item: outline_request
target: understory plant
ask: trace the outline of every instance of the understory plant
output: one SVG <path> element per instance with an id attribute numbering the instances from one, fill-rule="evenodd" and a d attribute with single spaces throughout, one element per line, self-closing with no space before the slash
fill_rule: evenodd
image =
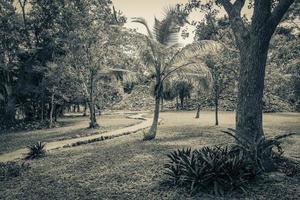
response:
<path id="1" fill-rule="evenodd" d="M 193 194 L 200 191 L 211 193 L 217 195 L 223 195 L 228 192 L 238 189 L 246 192 L 248 183 L 262 173 L 268 171 L 275 170 L 277 161 L 282 157 L 283 150 L 280 145 L 280 139 L 287 137 L 288 135 L 280 136 L 273 139 L 259 139 L 255 146 L 237 144 L 230 146 L 224 146 L 204 147 L 198 150 L 184 149 L 179 149 L 168 154 L 169 160 L 165 165 L 165 173 L 168 177 L 167 182 L 173 185 L 187 188 L 190 193 Z M 233 133 L 228 132 L 231 136 L 235 137 Z"/>
<path id="2" fill-rule="evenodd" d="M 22 172 L 29 168 L 29 164 L 24 162 L 25 163 L 20 164 L 16 162 L 0 162 L 0 181 L 2 180 L 6 180 L 21 175 Z"/>
<path id="3" fill-rule="evenodd" d="M 30 160 L 34 159 L 39 158 L 45 155 L 46 153 L 45 147 L 46 143 L 41 142 L 37 142 L 36 144 L 31 145 L 27 146 L 27 147 L 29 151 L 26 156 L 25 158 L 26 160 Z"/>

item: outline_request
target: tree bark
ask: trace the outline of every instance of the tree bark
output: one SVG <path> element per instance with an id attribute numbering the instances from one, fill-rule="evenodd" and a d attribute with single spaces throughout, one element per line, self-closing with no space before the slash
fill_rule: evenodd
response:
<path id="1" fill-rule="evenodd" d="M 263 119 L 262 108 L 263 110 L 263 103 L 262 101 L 264 86 L 265 69 L 267 57 L 268 49 L 268 43 L 264 42 L 264 36 L 256 37 L 252 36 L 251 41 L 248 47 L 244 47 L 240 53 L 240 72 L 238 96 L 236 116 L 236 126 L 237 136 L 246 142 L 255 143 L 260 137 L 264 136 L 262 123 Z"/>

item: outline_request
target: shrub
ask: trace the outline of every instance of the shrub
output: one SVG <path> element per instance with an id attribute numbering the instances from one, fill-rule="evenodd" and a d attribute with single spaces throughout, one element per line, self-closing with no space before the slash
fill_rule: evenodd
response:
<path id="1" fill-rule="evenodd" d="M 275 138 L 270 138 L 260 137 L 254 144 L 249 142 L 245 139 L 243 139 L 236 137 L 236 135 L 230 132 L 226 131 L 221 131 L 229 135 L 234 138 L 237 142 L 239 144 L 237 144 L 232 148 L 239 151 L 243 151 L 246 156 L 247 154 L 247 159 L 254 163 L 259 170 L 264 171 L 271 171 L 275 169 L 276 167 L 276 160 L 280 160 L 281 159 L 284 152 L 281 146 L 281 142 L 280 140 L 293 135 L 296 133 L 290 133 L 274 137 Z M 237 132 L 233 129 L 228 129 L 231 131 L 235 133 Z"/>
<path id="2" fill-rule="evenodd" d="M 29 165 L 24 163 L 20 164 L 19 164 L 15 162 L 5 162 L 7 163 L 0 162 L 0 180 L 5 180 L 12 177 L 16 177 L 20 175 L 21 175 L 22 172 L 29 168 Z"/>
<path id="3" fill-rule="evenodd" d="M 45 147 L 45 143 L 39 142 L 35 143 L 37 144 L 30 145 L 27 147 L 29 150 L 29 151 L 26 156 L 25 159 L 30 160 L 44 156 L 46 153 Z"/>
<path id="4" fill-rule="evenodd" d="M 220 195 L 224 194 L 225 191 L 230 191 L 237 188 L 244 190 L 247 182 L 255 177 L 259 171 L 255 170 L 255 166 L 253 163 L 247 162 L 246 155 L 241 151 L 225 147 L 214 146 L 216 147 L 205 147 L 199 150 L 191 151 L 191 149 L 181 150 L 174 151 L 168 155 L 170 162 L 165 165 L 166 173 L 169 177 L 168 181 L 175 185 L 187 187 L 192 194 L 200 190 L 209 192 L 210 191 L 215 194 Z"/>
<path id="5" fill-rule="evenodd" d="M 257 140 L 256 144 L 252 144 L 240 141 L 233 133 L 223 131 L 235 138 L 240 143 L 229 147 L 228 146 L 222 147 L 218 146 L 212 147 L 204 147 L 199 150 L 184 149 L 175 151 L 167 155 L 170 159 L 168 163 L 165 166 L 166 171 L 165 172 L 168 176 L 168 182 L 174 185 L 186 187 L 192 194 L 200 190 L 213 193 L 217 195 L 223 195 L 225 191 L 230 191 L 237 189 L 246 190 L 247 183 L 263 172 L 274 170 L 281 165 L 277 164 L 282 160 L 283 151 L 280 145 L 282 143 L 278 140 L 285 138 L 294 134 L 294 133 L 287 134 L 275 137 L 274 139 L 267 139 L 263 137 Z M 297 172 L 296 167 L 295 169 L 283 172 L 292 176 Z"/>

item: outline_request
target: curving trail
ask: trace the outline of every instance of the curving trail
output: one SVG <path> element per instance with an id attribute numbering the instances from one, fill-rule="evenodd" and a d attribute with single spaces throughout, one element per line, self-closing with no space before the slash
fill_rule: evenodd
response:
<path id="1" fill-rule="evenodd" d="M 90 136 L 86 136 L 82 137 L 69 139 L 58 141 L 50 142 L 46 144 L 46 150 L 49 151 L 62 148 L 65 147 L 69 147 L 76 146 L 76 144 L 80 143 L 84 144 L 85 143 L 89 143 L 89 141 L 96 141 L 100 139 L 99 141 L 104 138 L 113 138 L 121 136 L 130 134 L 141 130 L 150 127 L 152 123 L 152 118 L 149 118 L 143 117 L 144 113 L 140 114 L 130 115 L 126 116 L 129 118 L 142 120 L 142 122 L 138 124 L 131 126 L 103 133 L 95 134 Z M 27 152 L 27 148 L 23 148 L 18 150 L 0 155 L 0 162 L 7 162 L 22 159 Z"/>

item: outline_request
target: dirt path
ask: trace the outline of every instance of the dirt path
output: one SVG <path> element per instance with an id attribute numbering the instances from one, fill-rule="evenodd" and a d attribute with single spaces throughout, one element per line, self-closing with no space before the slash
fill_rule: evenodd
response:
<path id="1" fill-rule="evenodd" d="M 61 148 L 68 146 L 71 146 L 79 142 L 83 142 L 93 140 L 95 140 L 99 138 L 112 137 L 110 138 L 121 136 L 126 134 L 133 133 L 146 128 L 150 127 L 152 123 L 152 118 L 143 117 L 143 114 L 139 113 L 141 114 L 130 115 L 126 116 L 129 118 L 142 120 L 142 122 L 138 124 L 131 126 L 103 133 L 95 134 L 90 136 L 86 136 L 77 138 L 70 139 L 58 141 L 50 142 L 46 144 L 46 150 L 49 151 Z M 12 161 L 23 158 L 25 153 L 27 153 L 27 148 L 23 148 L 12 152 L 0 155 L 0 162 L 5 162 Z"/>

